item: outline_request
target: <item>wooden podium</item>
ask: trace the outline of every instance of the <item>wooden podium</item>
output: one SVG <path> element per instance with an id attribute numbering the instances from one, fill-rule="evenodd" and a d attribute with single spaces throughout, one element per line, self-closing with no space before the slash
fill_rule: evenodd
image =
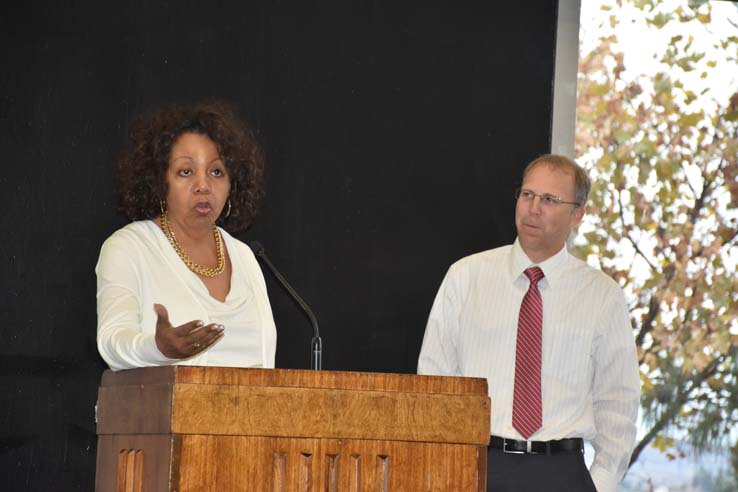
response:
<path id="1" fill-rule="evenodd" d="M 347 372 L 172 366 L 103 373 L 98 399 L 97 418 L 98 438 L 96 492 L 302 491 L 321 492 L 397 491 L 484 491 L 486 482 L 486 448 L 489 438 L 490 403 L 485 379 Z"/>

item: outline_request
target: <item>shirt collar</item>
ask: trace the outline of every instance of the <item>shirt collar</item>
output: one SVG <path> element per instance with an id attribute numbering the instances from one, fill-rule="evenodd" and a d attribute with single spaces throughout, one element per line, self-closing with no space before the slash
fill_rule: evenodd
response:
<path id="1" fill-rule="evenodd" d="M 568 257 L 568 251 L 565 243 L 559 252 L 542 262 L 537 264 L 531 261 L 527 256 L 520 245 L 517 237 L 511 249 L 510 268 L 511 278 L 513 282 L 524 276 L 524 271 L 531 266 L 536 266 L 540 267 L 545 276 L 542 282 L 547 282 L 549 286 L 554 287 L 563 274 L 565 263 Z"/>

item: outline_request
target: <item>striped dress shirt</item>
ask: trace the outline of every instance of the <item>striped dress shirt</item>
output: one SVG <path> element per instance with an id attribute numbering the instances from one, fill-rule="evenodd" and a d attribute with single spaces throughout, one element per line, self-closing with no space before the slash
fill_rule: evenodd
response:
<path id="1" fill-rule="evenodd" d="M 538 265 L 546 275 L 539 283 L 543 306 L 542 373 L 543 426 L 529 438 L 538 442 L 579 436 L 592 443 L 596 454 L 589 472 L 599 492 L 614 492 L 627 467 L 634 444 L 639 397 L 639 371 L 628 309 L 621 289 L 611 278 L 570 255 L 564 246 L 560 252 Z M 507 438 L 524 439 L 512 426 L 512 411 L 517 327 L 520 305 L 530 283 L 523 270 L 533 265 L 516 240 L 514 244 L 479 253 L 462 259 L 451 266 L 436 297 L 428 322 L 418 363 L 418 374 L 478 377 L 487 378 L 492 403 L 491 434 Z"/>

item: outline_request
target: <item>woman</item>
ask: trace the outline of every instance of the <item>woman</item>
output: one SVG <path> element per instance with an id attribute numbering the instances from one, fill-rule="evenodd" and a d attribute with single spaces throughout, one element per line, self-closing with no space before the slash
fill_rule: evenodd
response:
<path id="1" fill-rule="evenodd" d="M 166 110 L 143 116 L 132 124 L 128 146 L 119 162 L 117 177 L 122 211 L 134 222 L 117 231 L 103 243 L 96 269 L 98 323 L 97 338 L 99 353 L 113 370 L 168 364 L 274 367 L 276 331 L 262 273 L 251 250 L 227 232 L 242 230 L 251 224 L 262 192 L 263 155 L 253 133 L 223 105 L 211 104 L 182 109 Z"/>

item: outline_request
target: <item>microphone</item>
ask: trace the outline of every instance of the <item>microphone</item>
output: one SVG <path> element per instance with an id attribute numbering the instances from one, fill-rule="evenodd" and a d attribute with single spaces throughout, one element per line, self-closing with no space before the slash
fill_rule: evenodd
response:
<path id="1" fill-rule="evenodd" d="M 318 370 L 322 370 L 322 341 L 319 334 L 319 330 L 317 321 L 313 313 L 303 300 L 280 273 L 266 255 L 264 247 L 257 241 L 251 241 L 250 246 L 256 257 L 262 261 L 268 268 L 274 277 L 278 280 L 280 284 L 288 293 L 294 302 L 296 302 L 308 317 L 313 327 L 313 336 L 311 342 L 311 369 Z"/>

